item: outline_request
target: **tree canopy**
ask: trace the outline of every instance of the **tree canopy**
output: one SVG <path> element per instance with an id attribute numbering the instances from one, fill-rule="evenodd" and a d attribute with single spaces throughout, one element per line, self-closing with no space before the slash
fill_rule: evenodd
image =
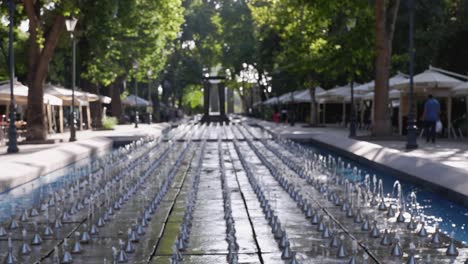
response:
<path id="1" fill-rule="evenodd" d="M 93 1 L 48 0 L 34 2 L 26 1 L 16 6 L 15 33 L 16 73 L 33 91 L 40 81 L 59 83 L 69 87 L 71 82 L 71 49 L 70 34 L 64 30 L 64 19 L 71 16 L 78 18 L 78 24 L 74 34 L 78 42 L 78 86 L 86 83 L 102 88 L 113 87 L 123 81 L 136 78 L 139 82 L 150 83 L 149 79 L 154 80 L 163 87 L 162 100 L 176 106 L 198 107 L 203 74 L 212 67 L 221 66 L 221 73 L 230 77 L 228 85 L 238 91 L 241 96 L 249 93 L 250 87 L 259 86 L 262 97 L 320 85 L 325 89 L 354 80 L 365 82 L 374 79 L 375 62 L 375 2 L 365 0 L 336 1 L 320 0 L 315 1 L 299 0 L 147 0 L 127 1 L 105 0 Z M 459 0 L 416 0 L 416 32 L 415 36 L 416 72 L 423 70 L 430 64 L 463 73 L 468 71 L 468 63 L 462 55 L 467 52 L 464 46 L 468 41 L 466 30 L 468 23 L 468 2 Z M 391 71 L 407 71 L 408 49 L 408 10 L 403 0 L 396 19 Z M 8 75 L 7 50 L 7 5 L 0 6 L 0 79 L 6 79 Z M 254 73 L 257 83 L 241 83 L 249 68 Z M 142 92 L 150 96 L 158 96 L 146 89 Z M 30 28 L 25 33 L 24 26 L 28 24 Z M 33 77 L 43 74 L 37 81 Z M 135 88 L 131 85 L 127 85 L 127 90 Z"/>

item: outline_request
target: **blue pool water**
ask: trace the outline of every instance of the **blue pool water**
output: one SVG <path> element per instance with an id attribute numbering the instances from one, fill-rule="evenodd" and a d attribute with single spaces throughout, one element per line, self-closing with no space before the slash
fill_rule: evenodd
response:
<path id="1" fill-rule="evenodd" d="M 379 169 L 375 169 L 363 164 L 340 155 L 332 151 L 323 149 L 310 144 L 305 144 L 315 152 L 326 156 L 331 155 L 336 158 L 340 157 L 346 164 L 351 164 L 351 168 L 356 167 L 362 171 L 361 175 L 361 179 L 352 179 L 354 180 L 363 181 L 366 174 L 373 176 L 375 174 L 378 179 L 382 179 L 384 191 L 385 195 L 392 194 L 394 181 L 398 180 L 402 185 L 403 192 L 408 202 L 409 194 L 413 191 L 416 195 L 418 204 L 422 215 L 424 215 L 427 223 L 431 225 L 437 222 L 440 229 L 448 234 L 454 231 L 454 238 L 468 245 L 468 207 L 449 200 L 438 194 L 430 191 L 423 187 L 396 177 L 385 171 Z"/>
<path id="2" fill-rule="evenodd" d="M 73 164 L 44 176 L 38 178 L 14 188 L 6 191 L 0 194 L 0 223 L 10 219 L 13 215 L 17 216 L 25 209 L 30 209 L 33 205 L 37 206 L 43 199 L 48 197 L 53 192 L 65 187 L 67 184 L 87 175 L 86 166 L 90 161 L 90 159 L 84 159 Z"/>

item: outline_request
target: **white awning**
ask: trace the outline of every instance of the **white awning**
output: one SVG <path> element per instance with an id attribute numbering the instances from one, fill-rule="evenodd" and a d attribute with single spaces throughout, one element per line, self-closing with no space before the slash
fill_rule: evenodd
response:
<path id="1" fill-rule="evenodd" d="M 389 99 L 399 99 L 400 97 L 401 92 L 399 90 L 393 89 L 389 91 Z M 365 100 L 374 100 L 374 92 L 371 92 L 366 94 L 361 97 Z"/>
<path id="2" fill-rule="evenodd" d="M 366 93 L 374 91 L 375 85 L 375 81 L 372 81 L 365 84 L 361 85 L 360 85 L 354 88 L 355 92 L 358 93 Z M 395 85 L 403 82 L 407 80 L 407 76 L 404 74 L 399 72 L 399 73 L 390 78 L 389 77 L 388 83 L 389 81 L 389 87 L 391 87 Z"/>
<path id="3" fill-rule="evenodd" d="M 100 95 L 99 98 L 100 98 L 100 102 L 104 104 L 110 104 L 112 100 L 111 97 Z"/>
<path id="4" fill-rule="evenodd" d="M 263 102 L 264 105 L 270 105 L 277 104 L 278 102 L 278 97 L 271 97 L 271 98 Z"/>
<path id="5" fill-rule="evenodd" d="M 424 72 L 414 76 L 413 80 L 414 84 L 414 91 L 417 93 L 422 93 L 427 94 L 431 93 L 437 96 L 449 96 L 451 93 L 451 89 L 463 83 L 457 79 L 433 70 L 426 70 Z M 409 79 L 404 80 L 391 86 L 391 88 L 394 88 L 404 92 L 408 92 L 410 83 Z"/>
<path id="6" fill-rule="evenodd" d="M 130 95 L 129 95 L 124 99 L 122 100 L 122 104 L 130 106 L 151 106 L 152 104 L 152 103 L 140 97 L 139 97 L 132 94 Z"/>
<path id="7" fill-rule="evenodd" d="M 452 92 L 454 96 L 468 96 L 468 82 L 465 82 L 461 84 L 452 89 Z"/>
<path id="8" fill-rule="evenodd" d="M 312 99 L 311 98 L 309 89 L 305 89 L 305 90 L 298 91 L 298 93 L 294 94 L 294 102 L 297 103 L 310 103 Z M 316 87 L 315 90 L 315 94 L 317 97 L 317 94 L 324 92 L 324 89 L 320 87 Z"/>
<path id="9" fill-rule="evenodd" d="M 23 105 L 27 104 L 29 88 L 18 81 L 15 80 L 13 89 L 15 98 L 15 102 L 18 104 Z M 0 101 L 9 102 L 10 100 L 10 82 L 8 81 L 0 84 Z M 44 104 L 61 106 L 63 103 L 62 99 L 52 95 L 48 94 L 44 94 L 43 101 Z"/>
<path id="10" fill-rule="evenodd" d="M 64 101 L 64 105 L 71 105 L 73 91 L 70 89 L 58 86 L 59 85 L 46 84 L 44 87 L 44 94 L 48 94 L 53 95 L 63 100 Z M 89 105 L 89 102 L 93 102 L 101 100 L 101 98 L 99 95 L 87 92 L 76 90 L 75 91 L 75 105 L 79 105 L 84 106 Z"/>
<path id="11" fill-rule="evenodd" d="M 348 84 L 340 87 L 336 87 L 332 89 L 317 94 L 317 101 L 321 103 L 330 103 L 334 102 L 336 103 L 345 102 L 350 100 L 351 93 L 351 89 L 350 84 Z M 355 93 L 354 95 L 355 99 L 359 99 L 360 98 L 359 94 Z M 359 86 L 359 84 L 354 84 L 355 87 Z"/>

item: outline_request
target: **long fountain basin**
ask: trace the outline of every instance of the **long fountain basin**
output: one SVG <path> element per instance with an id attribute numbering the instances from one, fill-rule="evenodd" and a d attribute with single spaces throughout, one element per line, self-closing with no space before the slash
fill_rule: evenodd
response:
<path id="1" fill-rule="evenodd" d="M 22 154 L 21 158 L 17 158 L 13 160 L 0 161 L 0 168 L 2 168 L 0 175 L 0 194 L 22 185 L 38 178 L 42 176 L 47 175 L 78 162 L 83 160 L 102 155 L 109 152 L 113 147 L 114 142 L 111 138 L 101 137 L 97 137 L 92 139 L 82 140 L 78 142 L 62 144 L 56 147 L 29 154 Z"/>

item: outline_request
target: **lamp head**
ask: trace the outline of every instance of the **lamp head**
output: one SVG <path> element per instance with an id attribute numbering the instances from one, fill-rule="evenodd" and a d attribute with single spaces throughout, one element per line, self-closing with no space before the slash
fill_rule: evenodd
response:
<path id="1" fill-rule="evenodd" d="M 67 18 L 65 21 L 66 26 L 67 30 L 67 31 L 72 32 L 74 32 L 76 25 L 78 21 L 76 18 L 72 17 L 71 18 Z"/>

